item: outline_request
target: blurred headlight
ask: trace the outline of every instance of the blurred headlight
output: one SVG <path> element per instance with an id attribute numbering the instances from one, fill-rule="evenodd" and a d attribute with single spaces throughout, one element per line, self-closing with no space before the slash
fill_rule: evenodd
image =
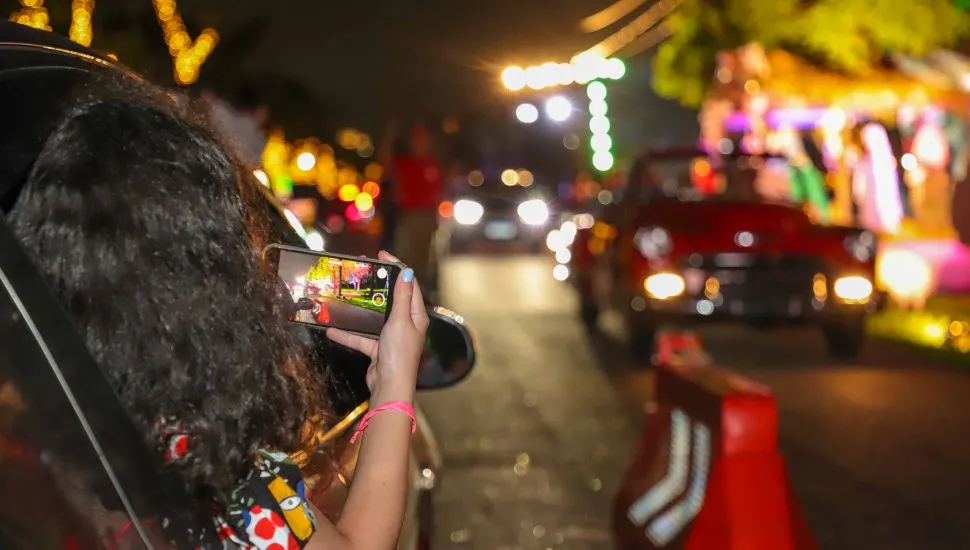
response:
<path id="1" fill-rule="evenodd" d="M 860 276 L 849 276 L 837 279 L 833 285 L 833 289 L 836 296 L 842 300 L 848 302 L 867 302 L 873 291 L 873 284 L 867 279 Z"/>
<path id="2" fill-rule="evenodd" d="M 657 227 L 658 228 L 643 228 L 638 230 L 634 238 L 634 243 L 642 255 L 647 258 L 656 258 L 664 255 L 670 252 L 671 248 L 671 239 L 669 234 L 665 229 Z"/>
<path id="3" fill-rule="evenodd" d="M 685 281 L 681 276 L 673 273 L 657 273 L 647 277 L 644 282 L 644 288 L 651 297 L 663 300 L 673 298 L 679 296 L 685 292 Z"/>
<path id="4" fill-rule="evenodd" d="M 549 212 L 548 207 L 545 202 L 539 199 L 534 199 L 523 202 L 518 206 L 517 211 L 519 217 L 524 224 L 537 226 L 545 224 L 549 217 Z"/>
<path id="5" fill-rule="evenodd" d="M 463 199 L 456 202 L 453 207 L 453 215 L 455 220 L 462 225 L 474 225 L 480 222 L 484 214 L 484 208 L 479 202 Z"/>

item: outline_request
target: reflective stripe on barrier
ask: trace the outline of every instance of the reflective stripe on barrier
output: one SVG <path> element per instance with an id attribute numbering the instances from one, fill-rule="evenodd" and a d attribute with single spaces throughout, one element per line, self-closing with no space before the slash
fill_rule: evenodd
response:
<path id="1" fill-rule="evenodd" d="M 669 504 L 686 488 L 689 470 L 688 465 L 690 449 L 690 420 L 683 411 L 676 410 L 671 413 L 671 428 L 670 459 L 668 465 L 667 475 L 633 504 L 628 511 L 628 517 L 635 525 L 643 525 L 663 507 Z"/>
<path id="2" fill-rule="evenodd" d="M 816 545 L 792 493 L 784 462 L 778 448 L 778 425 L 776 400 L 768 388 L 709 363 L 696 336 L 665 333 L 658 341 L 658 357 L 664 359 L 656 371 L 656 407 L 649 408 L 641 440 L 615 501 L 613 528 L 617 550 L 641 550 L 665 548 L 695 550 L 815 550 Z"/>

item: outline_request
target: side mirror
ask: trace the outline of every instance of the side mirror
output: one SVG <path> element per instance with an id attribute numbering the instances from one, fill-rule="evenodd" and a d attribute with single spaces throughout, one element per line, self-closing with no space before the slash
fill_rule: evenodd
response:
<path id="1" fill-rule="evenodd" d="M 473 338 L 463 318 L 454 312 L 442 307 L 429 306 L 427 309 L 430 321 L 417 379 L 417 390 L 430 390 L 446 388 L 456 384 L 468 376 L 476 361 L 476 351 Z M 328 381 L 327 393 L 338 417 L 347 414 L 370 397 L 366 382 L 366 375 L 369 359 L 354 350 L 334 344 L 327 339 L 324 331 L 292 325 L 295 337 L 308 350 L 311 367 L 324 372 Z"/>
<path id="2" fill-rule="evenodd" d="M 462 316 L 448 309 L 438 306 L 427 308 L 430 321 L 424 352 L 417 379 L 417 390 L 439 389 L 449 387 L 463 380 L 471 372 L 476 360 L 476 351 L 472 336 L 466 325 Z"/>
<path id="3" fill-rule="evenodd" d="M 311 299 L 306 297 L 302 297 L 296 301 L 295 307 L 297 311 L 308 311 L 313 310 L 316 306 L 315 302 Z"/>

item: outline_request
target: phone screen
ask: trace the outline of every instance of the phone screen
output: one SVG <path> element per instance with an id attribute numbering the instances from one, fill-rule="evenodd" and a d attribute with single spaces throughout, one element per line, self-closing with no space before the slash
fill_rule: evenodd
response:
<path id="1" fill-rule="evenodd" d="M 400 268 L 396 265 L 363 258 L 353 259 L 279 248 L 278 274 L 297 306 L 290 320 L 299 323 L 324 327 L 334 327 L 353 332 L 375 335 L 379 334 L 386 320 L 391 303 L 393 283 Z"/>

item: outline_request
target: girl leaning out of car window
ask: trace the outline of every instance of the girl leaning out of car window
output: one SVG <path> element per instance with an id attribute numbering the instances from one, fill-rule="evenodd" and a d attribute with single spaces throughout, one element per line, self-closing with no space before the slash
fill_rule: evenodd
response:
<path id="1" fill-rule="evenodd" d="M 263 269 L 258 252 L 268 241 L 257 184 L 239 170 L 227 151 L 189 112 L 188 101 L 128 80 L 97 82 L 71 107 L 40 153 L 7 219 L 71 316 L 90 350 L 149 446 L 192 496 L 193 510 L 172 510 L 158 522 L 168 540 L 200 548 L 391 550 L 403 523 L 415 379 L 429 318 L 410 268 L 397 279 L 391 317 L 377 341 L 331 329 L 330 339 L 370 356 L 367 380 L 372 392 L 371 409 L 352 486 L 339 520 L 332 522 L 307 501 L 300 470 L 286 455 L 302 448 L 313 423 L 328 416 L 321 382 L 302 354 L 275 300 L 275 276 Z M 70 450 L 61 449 L 57 459 L 69 470 Z M 124 524 L 109 526 L 115 537 L 132 530 Z"/>

